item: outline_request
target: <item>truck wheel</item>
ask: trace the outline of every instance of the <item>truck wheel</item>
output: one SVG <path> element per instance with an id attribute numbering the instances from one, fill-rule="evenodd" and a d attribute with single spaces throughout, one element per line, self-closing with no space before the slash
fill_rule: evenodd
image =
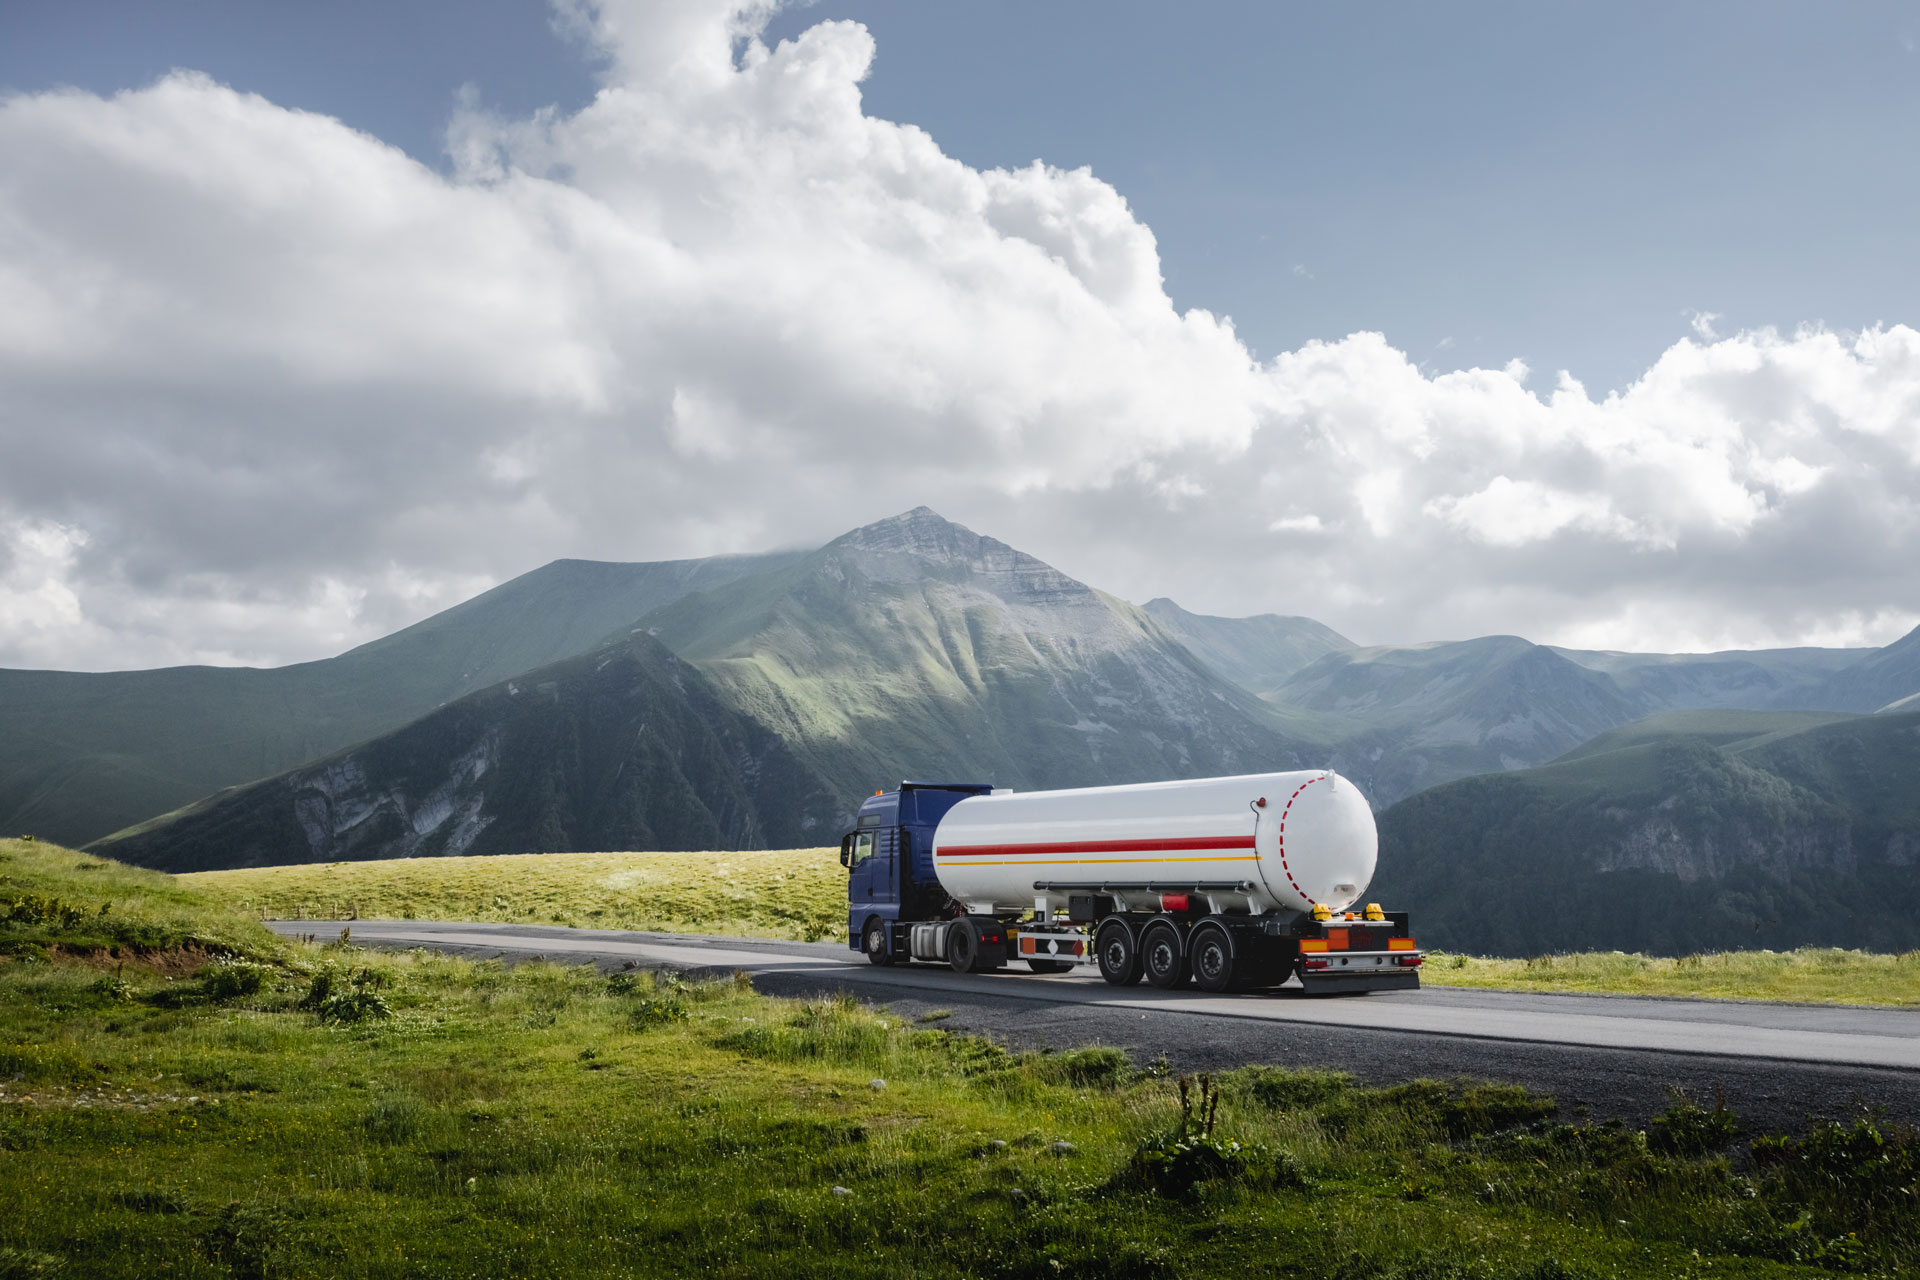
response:
<path id="1" fill-rule="evenodd" d="M 868 922 L 863 933 L 862 944 L 863 951 L 871 963 L 880 966 L 891 966 L 894 961 L 889 949 L 887 927 L 885 922 L 877 918 Z"/>
<path id="2" fill-rule="evenodd" d="M 1142 976 L 1139 950 L 1132 932 L 1123 920 L 1109 919 L 1100 926 L 1096 933 L 1095 946 L 1097 960 L 1102 977 L 1110 984 L 1118 986 L 1129 986 L 1138 984 Z"/>
<path id="3" fill-rule="evenodd" d="M 1142 931 L 1140 944 L 1141 962 L 1148 982 L 1161 989 L 1177 989 L 1185 984 L 1189 976 L 1186 956 L 1179 933 L 1175 926 L 1163 919 L 1150 922 Z"/>
<path id="4" fill-rule="evenodd" d="M 1189 939 L 1189 961 L 1195 983 L 1202 990 L 1213 993 L 1222 993 L 1232 989 L 1235 976 L 1234 958 L 1230 940 L 1225 930 L 1217 925 L 1204 923 L 1195 928 Z"/>
<path id="5" fill-rule="evenodd" d="M 955 920 L 949 928 L 947 950 L 950 965 L 956 972 L 974 974 L 990 972 L 1003 966 L 1005 962 L 1005 943 L 994 944 L 982 939 L 979 932 L 983 925 L 993 927 L 998 935 L 998 923 L 990 918 L 967 917 Z"/>

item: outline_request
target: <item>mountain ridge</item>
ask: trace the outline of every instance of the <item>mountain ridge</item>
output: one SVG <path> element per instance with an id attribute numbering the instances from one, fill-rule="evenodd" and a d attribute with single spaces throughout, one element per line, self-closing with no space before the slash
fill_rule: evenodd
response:
<path id="1" fill-rule="evenodd" d="M 852 531 L 790 567 L 678 600 L 642 620 L 644 627 L 702 668 L 742 710 L 781 732 L 827 777 L 872 778 L 877 785 L 915 775 L 976 776 L 1010 786 L 1069 785 L 1273 766 L 1264 762 L 1299 758 L 1300 745 L 1274 726 L 1257 698 L 1212 673 L 1145 613 L 999 541 L 960 526 L 923 507 Z"/>
<path id="2" fill-rule="evenodd" d="M 774 736 L 723 706 L 703 676 L 648 636 L 637 636 L 470 693 L 389 734 L 263 780 L 225 791 L 97 842 L 90 849 L 136 864 L 172 871 L 309 862 L 541 851 L 619 851 L 645 848 L 730 849 L 827 843 L 836 838 L 843 803 Z"/>
<path id="3" fill-rule="evenodd" d="M 1920 716 L 1837 715 L 1809 725 L 1805 713 L 1720 711 L 1717 726 L 1671 714 L 1622 729 L 1543 768 L 1462 779 L 1412 796 L 1382 812 L 1378 893 L 1419 905 L 1423 935 L 1432 946 L 1491 954 L 1524 955 L 1589 948 L 1646 950 L 1664 954 L 1758 947 L 1845 946 L 1906 950 L 1920 944 L 1920 786 Z"/>
<path id="4" fill-rule="evenodd" d="M 174 667 L 146 671 L 93 673 L 0 669 L 0 809 L 0 829 L 30 831 L 75 847 L 226 787 L 265 777 L 396 728 L 467 692 L 590 648 L 612 628 L 681 593 L 789 561 L 796 552 L 632 564 L 571 560 L 554 561 L 400 631 L 327 659 L 276 668 Z"/>

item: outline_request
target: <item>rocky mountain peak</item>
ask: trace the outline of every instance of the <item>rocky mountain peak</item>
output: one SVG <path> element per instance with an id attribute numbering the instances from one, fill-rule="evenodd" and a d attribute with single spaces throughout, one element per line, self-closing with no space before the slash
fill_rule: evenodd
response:
<path id="1" fill-rule="evenodd" d="M 1010 602 L 1031 603 L 1097 599 L 1093 590 L 1030 555 L 943 517 L 926 505 L 856 529 L 828 544 L 824 551 L 872 581 L 909 582 L 931 578 L 970 582 Z"/>

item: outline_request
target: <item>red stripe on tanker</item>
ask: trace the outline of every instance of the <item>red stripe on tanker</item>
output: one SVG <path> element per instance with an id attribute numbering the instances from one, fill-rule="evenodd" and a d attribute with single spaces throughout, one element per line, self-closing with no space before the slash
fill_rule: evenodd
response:
<path id="1" fill-rule="evenodd" d="M 957 846 L 937 842 L 936 855 L 940 857 L 973 856 L 1014 856 L 1077 853 L 1167 852 L 1218 849 L 1255 849 L 1255 839 L 1251 834 L 1213 837 L 1163 837 L 1144 839 L 1048 843 Z"/>
<path id="2" fill-rule="evenodd" d="M 1378 848 L 1372 811 L 1356 786 L 1328 771 L 1315 770 L 1108 787 L 971 796 L 954 805 L 941 820 L 934 838 L 934 872 L 950 896 L 981 914 L 1030 909 L 1041 899 L 1063 910 L 1072 891 L 1089 892 L 1103 885 L 1232 885 L 1222 892 L 1257 912 L 1279 907 L 1305 911 L 1320 903 L 1341 911 L 1358 901 L 1373 873 Z M 1254 803 L 1267 796 L 1286 797 L 1276 814 Z M 1034 889 L 1036 882 L 1080 888 Z"/>

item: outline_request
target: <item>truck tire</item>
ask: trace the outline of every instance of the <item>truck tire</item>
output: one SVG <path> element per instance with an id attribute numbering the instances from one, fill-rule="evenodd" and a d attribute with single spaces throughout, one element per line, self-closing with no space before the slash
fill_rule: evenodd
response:
<path id="1" fill-rule="evenodd" d="M 1186 952 L 1178 928 L 1166 918 L 1150 921 L 1143 929 L 1140 936 L 1141 961 L 1147 981 L 1155 987 L 1170 990 L 1184 986 L 1189 976 Z"/>
<path id="2" fill-rule="evenodd" d="M 895 963 L 888 944 L 888 927 L 885 921 L 878 919 L 872 919 L 866 924 L 862 938 L 862 950 L 871 963 L 878 966 L 889 966 Z"/>
<path id="3" fill-rule="evenodd" d="M 1138 985 L 1142 977 L 1140 953 L 1134 933 L 1125 921 L 1115 918 L 1110 918 L 1098 927 L 1095 937 L 1096 956 L 1102 977 L 1111 985 L 1120 986 Z"/>
<path id="4" fill-rule="evenodd" d="M 1234 950 L 1226 930 L 1217 924 L 1203 922 L 1194 928 L 1188 939 L 1188 961 L 1196 987 L 1211 993 L 1224 993 L 1234 988 L 1236 978 Z"/>
<path id="5" fill-rule="evenodd" d="M 996 934 L 1004 935 L 992 918 L 963 917 L 954 921 L 949 928 L 947 951 L 950 966 L 958 973 L 987 973 L 999 968 L 1005 963 L 1005 945 L 1003 941 L 997 944 L 989 943 L 981 937 L 982 924 L 994 925 Z"/>

